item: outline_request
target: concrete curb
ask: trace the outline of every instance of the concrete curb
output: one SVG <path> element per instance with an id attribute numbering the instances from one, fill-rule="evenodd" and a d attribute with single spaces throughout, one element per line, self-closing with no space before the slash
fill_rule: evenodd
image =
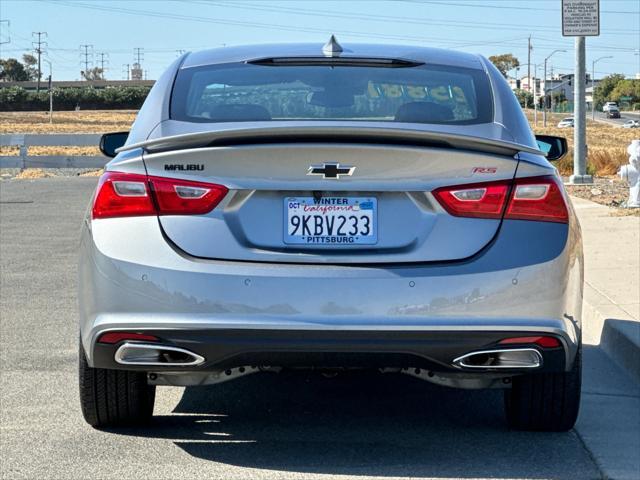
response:
<path id="1" fill-rule="evenodd" d="M 613 303 L 603 303 L 594 298 L 597 293 L 590 285 L 585 284 L 585 298 L 583 304 L 582 320 L 584 329 L 583 334 L 586 343 L 599 344 L 603 351 L 609 356 L 633 378 L 636 382 L 640 383 L 640 322 L 630 319 L 629 314 Z"/>

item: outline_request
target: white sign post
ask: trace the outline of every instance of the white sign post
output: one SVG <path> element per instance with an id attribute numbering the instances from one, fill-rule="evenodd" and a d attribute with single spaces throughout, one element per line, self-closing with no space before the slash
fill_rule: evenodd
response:
<path id="1" fill-rule="evenodd" d="M 585 87 L 586 83 L 585 50 L 585 36 L 598 36 L 600 32 L 599 0 L 562 0 L 562 30 L 563 36 L 575 36 L 575 58 L 574 91 L 574 171 L 568 182 L 572 184 L 578 184 L 593 183 L 592 175 L 587 175 L 586 115 Z"/>

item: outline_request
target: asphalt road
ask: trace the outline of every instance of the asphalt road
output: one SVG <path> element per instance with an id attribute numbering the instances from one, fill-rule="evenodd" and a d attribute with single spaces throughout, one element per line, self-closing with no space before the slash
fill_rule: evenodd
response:
<path id="1" fill-rule="evenodd" d="M 461 391 L 437 387 L 405 376 L 360 374 L 331 378 L 302 374 L 258 374 L 217 386 L 190 388 L 161 387 L 158 391 L 154 423 L 148 428 L 114 432 L 94 431 L 81 418 L 77 393 L 76 260 L 79 225 L 96 179 L 75 178 L 0 182 L 1 327 L 0 332 L 0 471 L 3 478 L 106 478 L 218 478 L 222 479 L 371 477 L 604 479 L 601 467 L 608 451 L 601 444 L 617 445 L 636 417 L 617 418 L 609 410 L 619 411 L 603 388 L 610 383 L 626 399 L 634 403 L 635 390 L 628 394 L 628 378 L 595 347 L 585 347 L 585 397 L 580 422 L 590 428 L 559 434 L 513 432 L 506 429 L 502 415 L 502 399 L 500 391 Z M 626 439 L 622 447 L 616 447 L 617 466 L 629 458 Z"/>
<path id="2" fill-rule="evenodd" d="M 636 113 L 622 112 L 620 118 L 616 119 L 612 118 L 610 119 L 606 117 L 606 114 L 601 111 L 596 111 L 595 116 L 596 120 L 608 123 L 615 125 L 623 125 L 626 121 L 631 119 L 636 120 L 640 120 L 640 112 Z M 587 118 L 590 119 L 592 118 L 590 110 L 587 113 Z"/>

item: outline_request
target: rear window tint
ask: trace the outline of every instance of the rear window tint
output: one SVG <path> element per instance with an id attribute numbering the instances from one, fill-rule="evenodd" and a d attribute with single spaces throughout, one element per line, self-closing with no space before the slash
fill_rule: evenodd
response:
<path id="1" fill-rule="evenodd" d="M 337 66 L 315 65 L 275 66 L 236 63 L 230 64 L 182 68 L 178 73 L 171 98 L 171 119 L 192 122 L 224 122 L 310 120 L 337 120 L 453 124 L 491 123 L 493 117 L 491 88 L 486 73 L 481 70 L 434 65 L 425 65 L 397 68 L 374 66 Z"/>

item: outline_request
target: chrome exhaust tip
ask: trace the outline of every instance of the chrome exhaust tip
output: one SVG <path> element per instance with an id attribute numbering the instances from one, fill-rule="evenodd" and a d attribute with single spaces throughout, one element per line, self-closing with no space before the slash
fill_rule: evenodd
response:
<path id="1" fill-rule="evenodd" d="M 531 348 L 523 348 L 519 349 L 503 349 L 479 351 L 468 353 L 453 360 L 453 365 L 463 368 L 470 369 L 529 369 L 541 367 L 543 360 L 542 356 L 538 350 Z"/>
<path id="2" fill-rule="evenodd" d="M 120 346 L 115 353 L 114 358 L 117 363 L 124 365 L 151 366 L 175 366 L 179 367 L 188 366 L 196 366 L 202 364 L 205 360 L 205 358 L 193 352 L 182 348 L 169 346 L 127 342 Z"/>

